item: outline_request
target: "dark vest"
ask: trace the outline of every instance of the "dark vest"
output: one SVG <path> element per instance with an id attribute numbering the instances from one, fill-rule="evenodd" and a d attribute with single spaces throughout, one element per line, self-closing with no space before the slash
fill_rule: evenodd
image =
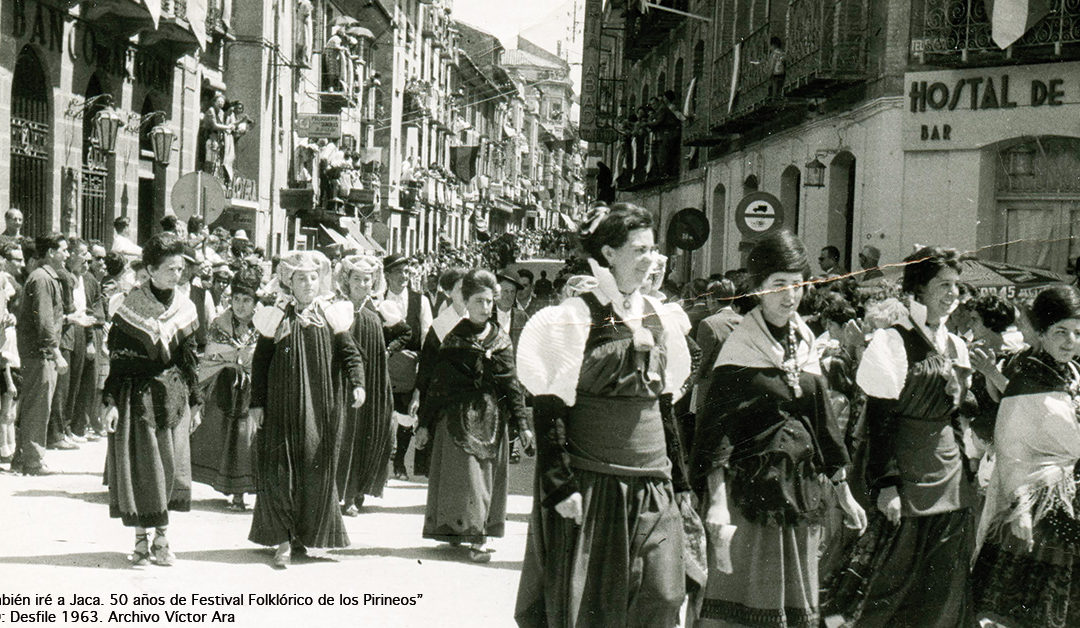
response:
<path id="1" fill-rule="evenodd" d="M 420 352 L 424 340 L 421 336 L 421 327 L 420 323 L 421 307 L 421 294 L 410 289 L 408 290 L 406 322 L 411 331 L 410 339 L 405 349 Z"/>

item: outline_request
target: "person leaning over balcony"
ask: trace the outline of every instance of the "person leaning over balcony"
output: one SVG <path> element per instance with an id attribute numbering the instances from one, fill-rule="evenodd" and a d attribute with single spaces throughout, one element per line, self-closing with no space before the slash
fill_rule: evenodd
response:
<path id="1" fill-rule="evenodd" d="M 675 627 L 686 592 L 683 521 L 672 483 L 672 469 L 660 396 L 679 393 L 691 372 L 691 361 L 682 324 L 664 304 L 641 291 L 657 260 L 652 218 L 646 210 L 630 204 L 616 204 L 610 209 L 598 206 L 581 230 L 595 280 L 584 292 L 534 314 L 521 335 L 517 360 L 518 378 L 533 396 L 538 451 L 533 510 L 515 613 L 519 626 L 643 626 L 666 628 Z"/>

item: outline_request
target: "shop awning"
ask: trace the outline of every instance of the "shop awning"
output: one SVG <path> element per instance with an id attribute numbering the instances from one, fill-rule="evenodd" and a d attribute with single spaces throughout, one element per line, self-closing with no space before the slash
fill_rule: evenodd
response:
<path id="1" fill-rule="evenodd" d="M 363 232 L 360 222 L 356 218 L 348 217 L 344 217 L 340 219 L 339 223 L 346 231 L 346 237 L 354 242 L 358 250 L 379 255 L 383 255 L 386 253 L 385 249 Z"/>
<path id="2" fill-rule="evenodd" d="M 80 17 L 95 26 L 112 34 L 119 39 L 126 39 L 143 30 L 157 28 L 161 13 L 161 0 L 90 0 L 82 4 Z"/>

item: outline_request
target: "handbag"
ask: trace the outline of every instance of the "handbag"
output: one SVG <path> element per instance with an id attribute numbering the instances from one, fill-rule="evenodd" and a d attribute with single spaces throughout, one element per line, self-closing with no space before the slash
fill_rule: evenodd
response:
<path id="1" fill-rule="evenodd" d="M 389 355 L 387 362 L 393 394 L 412 392 L 416 386 L 418 355 L 416 351 L 406 349 L 394 352 Z"/>

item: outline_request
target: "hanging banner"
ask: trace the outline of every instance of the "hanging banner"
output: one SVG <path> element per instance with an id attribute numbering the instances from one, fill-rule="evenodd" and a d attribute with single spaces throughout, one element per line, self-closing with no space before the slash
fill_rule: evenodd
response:
<path id="1" fill-rule="evenodd" d="M 603 0 L 585 0 L 584 39 L 582 57 L 582 77 L 579 126 L 581 139 L 592 142 L 600 141 L 601 131 L 598 124 L 598 105 L 602 23 L 603 19 Z"/>

